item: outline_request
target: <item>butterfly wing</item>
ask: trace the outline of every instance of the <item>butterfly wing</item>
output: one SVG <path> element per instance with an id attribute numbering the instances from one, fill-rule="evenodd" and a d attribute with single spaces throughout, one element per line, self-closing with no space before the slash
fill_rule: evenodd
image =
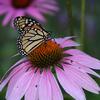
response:
<path id="1" fill-rule="evenodd" d="M 30 33 L 29 31 L 29 33 L 25 33 L 23 36 L 19 36 L 18 40 L 18 44 L 19 52 L 23 55 L 27 55 L 33 50 L 38 47 L 38 46 L 44 42 L 44 40 L 43 36 L 39 35 L 34 31 L 34 33 Z"/>
<path id="2" fill-rule="evenodd" d="M 17 29 L 19 33 L 21 33 L 19 37 L 18 38 L 18 44 L 19 52 L 23 55 L 27 55 L 33 50 L 39 46 L 40 46 L 41 43 L 46 42 L 46 41 L 48 38 L 49 33 L 43 29 L 41 25 L 36 21 L 34 19 L 23 16 L 19 17 L 16 17 L 14 21 L 14 25 L 16 29 Z"/>
<path id="3" fill-rule="evenodd" d="M 32 28 L 30 27 L 36 24 L 37 25 L 42 29 L 41 25 L 35 20 L 31 18 L 23 16 L 18 16 L 20 17 L 16 17 L 14 20 L 14 27 L 16 28 L 18 32 L 23 34 L 25 32 L 28 30 L 30 29 L 28 28 Z"/>

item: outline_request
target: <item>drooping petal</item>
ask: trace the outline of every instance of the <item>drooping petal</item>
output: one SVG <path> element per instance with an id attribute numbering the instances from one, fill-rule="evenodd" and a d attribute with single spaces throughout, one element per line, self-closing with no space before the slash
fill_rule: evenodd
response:
<path id="1" fill-rule="evenodd" d="M 29 87 L 33 77 L 32 78 L 33 74 L 33 70 L 27 72 L 23 75 L 21 75 L 23 76 L 19 78 L 21 79 L 18 79 L 14 86 L 14 87 L 9 96 L 7 99 L 8 100 L 19 100 L 24 96 L 26 91 Z"/>
<path id="2" fill-rule="evenodd" d="M 78 70 L 73 67 L 75 67 L 77 66 L 72 67 L 74 66 L 70 65 L 67 65 L 63 64 L 64 70 L 65 70 L 65 74 L 71 78 L 69 79 L 71 79 L 80 86 L 85 89 L 91 92 L 98 94 L 100 90 L 100 88 L 97 84 L 89 75 Z"/>
<path id="3" fill-rule="evenodd" d="M 52 100 L 52 96 L 51 85 L 49 80 L 47 76 L 48 73 L 45 71 L 43 71 L 40 79 L 39 86 L 39 100 Z"/>
<path id="4" fill-rule="evenodd" d="M 28 90 L 26 91 L 25 96 L 25 100 L 38 100 L 39 98 L 38 94 L 39 95 L 38 91 L 39 92 L 38 90 L 40 77 L 40 73 L 39 72 L 35 72 L 37 73 L 34 73 L 34 76 Z"/>
<path id="5" fill-rule="evenodd" d="M 100 61 L 95 58 L 91 57 L 87 55 L 74 55 L 76 56 L 71 56 L 66 58 L 69 59 L 83 65 L 86 67 L 88 67 L 94 69 L 100 69 Z"/>
<path id="6" fill-rule="evenodd" d="M 11 67 L 11 70 L 7 71 L 2 80 L 1 80 L 1 84 L 0 84 L 0 91 L 2 91 L 2 90 L 11 78 L 11 77 L 13 77 L 17 72 L 20 71 L 20 69 L 23 70 L 27 67 L 28 68 L 30 65 L 29 65 L 29 62 L 26 62 L 21 64 L 21 62 L 22 60 L 19 61 L 19 62 L 18 62 L 14 65 Z M 25 67 L 25 66 L 27 66 Z M 23 59 L 24 60 L 24 59 Z M 19 64 L 20 64 L 20 65 Z M 29 65 L 29 66 L 28 65 Z M 14 69 L 13 69 L 14 68 Z M 10 73 L 11 72 L 11 73 Z"/>
<path id="7" fill-rule="evenodd" d="M 48 72 L 48 77 L 50 81 L 52 90 L 52 100 L 63 100 L 63 96 L 60 89 L 58 84 L 53 74 L 49 71 Z"/>
<path id="8" fill-rule="evenodd" d="M 22 68 L 18 71 L 16 71 L 16 74 L 11 78 L 9 83 L 8 86 L 7 92 L 6 95 L 6 99 L 9 97 L 14 87 L 14 86 L 18 80 L 22 75 L 26 73 L 27 69 L 28 66 L 31 66 L 29 65 L 27 66 L 26 66 Z"/>
<path id="9" fill-rule="evenodd" d="M 71 95 L 71 96 L 77 100 L 86 100 L 84 92 L 80 86 L 74 82 L 72 81 L 74 80 L 70 79 L 70 77 L 66 75 L 64 71 L 61 69 L 57 67 L 56 68 L 57 77 L 60 83 L 66 92 Z"/>
<path id="10" fill-rule="evenodd" d="M 87 67 L 85 67 L 85 66 L 75 62 L 73 62 L 71 63 L 72 67 L 73 67 L 78 70 L 84 73 L 88 73 L 97 77 L 100 78 L 100 75 L 96 73 L 96 72 L 91 69 Z M 65 60 L 65 62 L 66 62 L 66 61 Z"/>
<path id="11" fill-rule="evenodd" d="M 98 59 L 92 57 L 81 51 L 76 49 L 72 49 L 64 51 L 64 53 L 72 55 L 72 56 L 66 59 L 71 59 L 71 60 L 81 64 L 85 66 L 83 67 L 88 67 L 94 69 L 100 69 L 100 60 L 96 60 Z"/>

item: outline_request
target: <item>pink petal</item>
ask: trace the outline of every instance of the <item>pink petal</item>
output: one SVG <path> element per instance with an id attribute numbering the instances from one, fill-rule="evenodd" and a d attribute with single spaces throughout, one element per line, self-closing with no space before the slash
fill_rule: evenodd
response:
<path id="1" fill-rule="evenodd" d="M 20 77 L 24 74 L 25 74 L 25 73 L 27 69 L 28 68 L 21 68 L 21 70 L 16 73 L 11 79 L 8 85 L 7 93 L 6 94 L 6 99 L 9 97 L 16 83 Z"/>
<path id="2" fill-rule="evenodd" d="M 42 8 L 54 11 L 58 11 L 60 9 L 58 7 L 53 5 L 48 4 L 44 4 L 39 7 Z"/>
<path id="3" fill-rule="evenodd" d="M 32 16 L 38 20 L 40 20 L 44 22 L 46 21 L 44 17 L 38 10 L 38 9 L 31 7 L 27 9 L 26 12 L 27 13 Z"/>
<path id="4" fill-rule="evenodd" d="M 77 49 L 72 49 L 64 51 L 66 53 L 72 55 L 87 55 L 87 54 Z"/>
<path id="5" fill-rule="evenodd" d="M 51 85 L 47 75 L 49 73 L 45 71 L 43 71 L 40 79 L 39 86 L 39 100 L 52 100 L 52 94 L 51 89 Z"/>
<path id="6" fill-rule="evenodd" d="M 13 70 L 11 70 L 11 73 L 9 74 L 9 72 L 10 70 L 6 72 L 5 76 L 4 76 L 4 79 L 0 81 L 2 81 L 2 83 L 0 84 L 0 91 L 2 91 L 3 88 L 5 87 L 6 84 L 7 84 L 10 79 L 15 74 L 16 74 L 17 72 L 20 71 L 20 69 L 24 69 L 25 68 L 24 66 L 26 65 L 27 68 L 31 65 L 28 66 L 29 62 L 24 63 L 20 64 L 21 61 L 24 60 L 24 59 L 21 60 L 11 67 L 11 69 L 13 69 Z M 17 64 L 20 64 L 20 65 L 17 65 Z M 16 68 L 14 68 L 15 66 Z M 8 72 L 8 74 L 7 73 Z M 13 68 L 14 68 L 14 69 Z M 8 75 L 8 76 L 7 76 Z"/>
<path id="7" fill-rule="evenodd" d="M 94 58 L 87 55 L 74 55 L 76 56 L 67 57 L 67 59 L 69 59 L 83 65 L 86 67 L 88 67 L 94 69 L 100 69 L 100 61 Z"/>
<path id="8" fill-rule="evenodd" d="M 80 64 L 75 62 L 74 62 L 70 64 L 73 65 L 71 66 L 78 70 L 84 73 L 88 73 L 97 77 L 100 78 L 100 75 L 96 73 L 96 72 L 91 69 Z M 66 61 L 65 60 L 65 62 L 66 62 Z"/>
<path id="9" fill-rule="evenodd" d="M 41 5 L 37 5 L 38 6 L 39 11 L 43 12 L 44 13 L 54 14 L 54 12 L 53 11 L 58 11 L 59 9 L 57 5 L 57 2 L 53 0 L 47 1 L 47 0 L 46 1 L 40 0 L 38 2 L 39 2 L 39 4 L 41 4 Z M 38 4 L 38 3 L 37 4 Z"/>
<path id="10" fill-rule="evenodd" d="M 22 75 L 15 84 L 14 87 L 9 96 L 7 99 L 8 100 L 19 100 L 24 96 L 26 91 L 29 87 L 30 84 L 33 77 L 33 70 L 32 70 L 30 71 L 29 71 Z"/>
<path id="11" fill-rule="evenodd" d="M 59 44 L 63 43 L 63 42 L 72 38 L 73 37 L 66 37 L 62 38 L 55 38 L 55 41 Z"/>
<path id="12" fill-rule="evenodd" d="M 3 25 L 5 26 L 12 18 L 14 14 L 13 10 L 10 10 L 7 14 L 3 21 Z"/>
<path id="13" fill-rule="evenodd" d="M 48 78 L 49 78 L 52 90 L 52 96 L 53 94 L 52 100 L 63 100 L 63 96 L 60 89 L 58 84 L 53 74 L 49 71 L 48 72 Z"/>
<path id="14" fill-rule="evenodd" d="M 63 64 L 63 65 L 65 72 L 66 76 L 69 76 L 70 78 L 71 79 L 80 86 L 85 89 L 91 92 L 98 94 L 98 91 L 100 91 L 100 88 L 94 80 L 87 74 L 80 71 L 76 69 L 73 68 L 77 66 L 72 67 L 74 66 L 70 65 L 67 65 Z"/>
<path id="15" fill-rule="evenodd" d="M 14 18 L 18 16 L 24 16 L 25 15 L 25 11 L 23 10 L 15 10 L 16 14 L 15 12 Z"/>
<path id="16" fill-rule="evenodd" d="M 7 79 L 3 81 L 0 85 L 0 93 L 2 90 L 8 82 L 9 80 L 9 78 L 7 78 Z"/>
<path id="17" fill-rule="evenodd" d="M 47 0 L 49 1 L 45 0 L 38 0 L 37 2 L 41 4 L 41 3 L 44 4 L 51 4 L 49 5 L 53 4 L 51 5 L 56 4 L 58 3 L 54 0 L 49 0 L 51 1 Z"/>
<path id="18" fill-rule="evenodd" d="M 40 12 L 45 14 L 46 13 L 50 13 L 48 14 L 53 15 L 55 13 L 47 9 L 42 8 L 38 8 L 38 9 Z"/>
<path id="19" fill-rule="evenodd" d="M 26 92 L 25 96 L 25 100 L 39 100 L 38 94 L 39 96 L 38 92 L 39 82 L 40 77 L 40 73 L 39 72 L 35 72 L 37 73 L 34 73 L 34 76 L 28 90 Z"/>
<path id="20" fill-rule="evenodd" d="M 40 2 L 41 6 L 39 5 L 38 4 L 38 9 L 40 12 L 45 14 L 46 13 L 52 15 L 54 14 L 54 11 L 58 11 L 59 9 L 56 2 L 54 1 L 49 1 L 51 2 L 46 1 L 42 2 L 44 1 Z M 48 7 L 48 9 L 43 6 L 46 5 L 46 6 L 49 5 L 52 7 Z M 43 4 L 42 5 L 42 3 L 43 3 Z M 55 8 L 54 9 L 54 7 L 55 7 Z"/>
<path id="21" fill-rule="evenodd" d="M 80 86 L 77 86 L 79 85 L 74 82 L 72 81 L 74 80 L 70 79 L 70 76 L 67 76 L 64 71 L 57 67 L 56 68 L 57 77 L 60 83 L 66 92 L 71 95 L 74 99 L 79 100 L 86 100 L 84 92 Z"/>
<path id="22" fill-rule="evenodd" d="M 69 39 L 73 37 L 69 37 L 65 38 L 59 38 L 54 40 L 59 44 L 60 44 L 60 45 L 62 48 L 75 46 L 79 46 L 79 44 L 71 40 L 72 39 Z"/>
<path id="23" fill-rule="evenodd" d="M 0 6 L 0 15 L 1 15 L 7 12 L 9 10 L 7 8 Z"/>
<path id="24" fill-rule="evenodd" d="M 64 41 L 61 45 L 63 48 L 66 47 L 79 46 L 81 46 L 79 44 L 71 40 L 66 40 L 68 41 Z"/>
<path id="25" fill-rule="evenodd" d="M 3 82 L 8 77 L 8 74 L 10 76 L 9 74 L 11 73 L 11 76 L 13 76 L 14 74 L 12 74 L 13 72 L 15 73 L 16 72 L 16 70 L 19 70 L 20 69 L 20 67 L 22 68 L 23 67 L 23 64 L 24 66 L 30 64 L 30 62 L 25 58 L 18 61 L 16 64 L 13 65 L 12 67 L 9 68 L 9 70 L 5 73 L 5 75 L 3 76 L 2 80 L 0 81 Z M 13 71 L 13 70 L 15 70 Z M 18 68 L 17 67 L 18 67 Z M 14 72 L 15 71 L 15 72 Z M 11 77 L 10 78 L 11 78 Z"/>

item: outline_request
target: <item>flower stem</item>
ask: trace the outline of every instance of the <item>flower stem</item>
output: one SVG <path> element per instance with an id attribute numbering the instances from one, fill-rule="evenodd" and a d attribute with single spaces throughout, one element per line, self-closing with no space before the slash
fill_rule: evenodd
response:
<path id="1" fill-rule="evenodd" d="M 72 10 L 72 0 L 67 0 L 66 4 L 68 5 L 66 5 L 67 7 L 68 20 L 68 29 L 67 27 L 68 31 L 68 35 L 73 36 L 74 36 L 73 27 L 73 23 Z"/>
<path id="2" fill-rule="evenodd" d="M 84 42 L 85 38 L 85 33 L 84 35 L 85 31 L 85 0 L 81 0 L 81 21 L 80 25 L 81 23 L 80 28 L 80 33 L 81 31 L 80 36 L 80 42 L 82 46 L 80 49 L 83 50 L 84 48 L 84 44 L 85 40 Z"/>

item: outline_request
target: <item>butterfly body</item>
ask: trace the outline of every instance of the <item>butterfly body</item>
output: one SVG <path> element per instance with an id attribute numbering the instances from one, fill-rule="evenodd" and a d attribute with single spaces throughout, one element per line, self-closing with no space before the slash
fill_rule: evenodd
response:
<path id="1" fill-rule="evenodd" d="M 47 41 L 49 39 L 49 35 L 50 33 L 46 31 L 46 30 L 42 28 L 40 24 L 36 21 L 34 19 L 23 16 L 15 18 L 14 23 L 15 28 L 17 29 L 20 34 L 17 40 L 17 42 L 20 54 L 23 55 L 27 55 L 33 50 L 39 46 L 43 43 Z"/>

